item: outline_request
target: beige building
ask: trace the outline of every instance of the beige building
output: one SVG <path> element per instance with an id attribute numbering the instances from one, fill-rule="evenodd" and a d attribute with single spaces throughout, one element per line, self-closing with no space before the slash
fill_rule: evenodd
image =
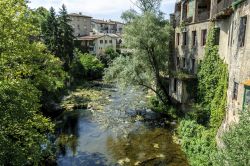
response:
<path id="1" fill-rule="evenodd" d="M 219 56 L 228 64 L 229 78 L 229 82 L 227 102 L 227 111 L 225 120 L 222 128 L 225 128 L 229 124 L 238 120 L 238 113 L 244 110 L 244 108 L 250 105 L 250 22 L 250 0 L 180 0 L 176 2 L 175 9 L 175 13 L 171 17 L 175 30 L 175 42 L 173 46 L 174 50 L 171 57 L 172 63 L 172 74 L 170 78 L 169 94 L 175 102 L 181 104 L 185 110 L 190 102 L 191 104 L 195 94 L 192 88 L 196 82 L 197 69 L 203 58 L 207 35 L 211 21 L 214 22 L 216 26 L 216 41 L 219 46 Z"/>
<path id="2" fill-rule="evenodd" d="M 121 34 L 123 29 L 124 24 L 120 22 L 109 20 L 108 21 L 104 20 L 92 19 L 92 23 L 91 21 L 92 26 L 92 30 L 93 34 L 102 34 L 106 33 Z"/>
<path id="3" fill-rule="evenodd" d="M 92 17 L 83 15 L 81 13 L 77 14 L 76 13 L 73 13 L 69 14 L 69 16 L 71 21 L 70 24 L 73 27 L 74 31 L 74 36 L 78 37 L 81 36 L 85 36 L 89 35 L 92 30 L 91 27 L 92 29 L 91 25 L 91 21 Z"/>
<path id="4" fill-rule="evenodd" d="M 80 37 L 76 40 L 80 41 L 81 45 L 81 47 L 85 47 L 87 49 L 89 53 L 97 55 L 97 56 L 104 55 L 106 49 L 109 48 L 113 48 L 115 51 L 117 48 L 117 44 L 119 37 L 115 35 L 106 34 L 104 35 L 95 35 Z"/>

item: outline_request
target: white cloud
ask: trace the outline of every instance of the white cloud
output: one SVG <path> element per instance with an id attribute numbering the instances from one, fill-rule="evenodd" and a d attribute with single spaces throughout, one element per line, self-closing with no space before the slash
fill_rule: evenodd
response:
<path id="1" fill-rule="evenodd" d="M 52 6 L 58 11 L 58 9 L 63 5 L 61 4 L 65 4 L 69 12 L 81 12 L 88 15 L 99 18 L 107 18 L 107 17 L 119 19 L 122 12 L 128 9 L 133 7 L 133 3 L 129 0 L 29 0 L 32 2 L 28 5 L 32 8 L 36 8 L 40 6 L 42 6 L 48 9 Z M 175 0 L 163 0 L 162 7 L 163 12 L 169 14 L 170 12 L 165 10 L 167 10 L 173 8 L 173 4 L 175 3 Z M 134 1 L 136 0 L 131 0 Z"/>

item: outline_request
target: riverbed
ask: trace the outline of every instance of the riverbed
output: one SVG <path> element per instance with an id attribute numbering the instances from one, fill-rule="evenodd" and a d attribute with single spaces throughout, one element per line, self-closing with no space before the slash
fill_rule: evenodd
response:
<path id="1" fill-rule="evenodd" d="M 56 131 L 57 137 L 55 144 L 57 148 L 57 164 L 60 166 L 69 166 L 73 165 L 78 166 L 118 166 L 122 165 L 131 166 L 137 165 L 144 166 L 184 166 L 188 165 L 187 161 L 184 154 L 180 149 L 179 145 L 173 142 L 172 133 L 173 128 L 169 127 L 162 116 L 152 111 L 146 107 L 146 95 L 144 91 L 132 89 L 121 90 L 115 87 L 104 87 L 99 90 L 105 94 L 99 101 L 106 101 L 100 105 L 102 105 L 102 109 L 95 109 L 91 107 L 83 109 L 77 109 L 66 112 L 57 119 Z"/>

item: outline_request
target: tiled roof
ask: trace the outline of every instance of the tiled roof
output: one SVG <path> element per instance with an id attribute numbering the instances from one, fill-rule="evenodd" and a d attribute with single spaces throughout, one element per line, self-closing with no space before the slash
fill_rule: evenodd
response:
<path id="1" fill-rule="evenodd" d="M 78 37 L 77 40 L 94 40 L 98 38 L 105 36 L 103 35 L 90 35 L 92 36 L 88 36 Z"/>
<path id="2" fill-rule="evenodd" d="M 92 35 L 88 36 L 78 37 L 77 40 L 90 41 L 100 38 L 106 36 L 108 36 L 112 38 L 119 38 L 119 36 L 115 34 L 103 34 L 101 35 Z"/>

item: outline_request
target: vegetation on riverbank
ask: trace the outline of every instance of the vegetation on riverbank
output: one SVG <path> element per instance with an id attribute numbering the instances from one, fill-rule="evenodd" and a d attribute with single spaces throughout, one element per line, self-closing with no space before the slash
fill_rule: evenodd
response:
<path id="1" fill-rule="evenodd" d="M 104 91 L 102 89 L 105 87 L 110 86 L 101 82 L 95 81 L 91 82 L 85 82 L 80 85 L 71 88 L 71 89 L 68 94 L 63 99 L 61 103 L 61 105 L 64 109 L 66 111 L 72 111 L 76 109 L 89 109 L 97 111 L 102 111 L 105 104 L 109 101 L 108 96 L 110 95 L 106 92 L 105 94 Z"/>

